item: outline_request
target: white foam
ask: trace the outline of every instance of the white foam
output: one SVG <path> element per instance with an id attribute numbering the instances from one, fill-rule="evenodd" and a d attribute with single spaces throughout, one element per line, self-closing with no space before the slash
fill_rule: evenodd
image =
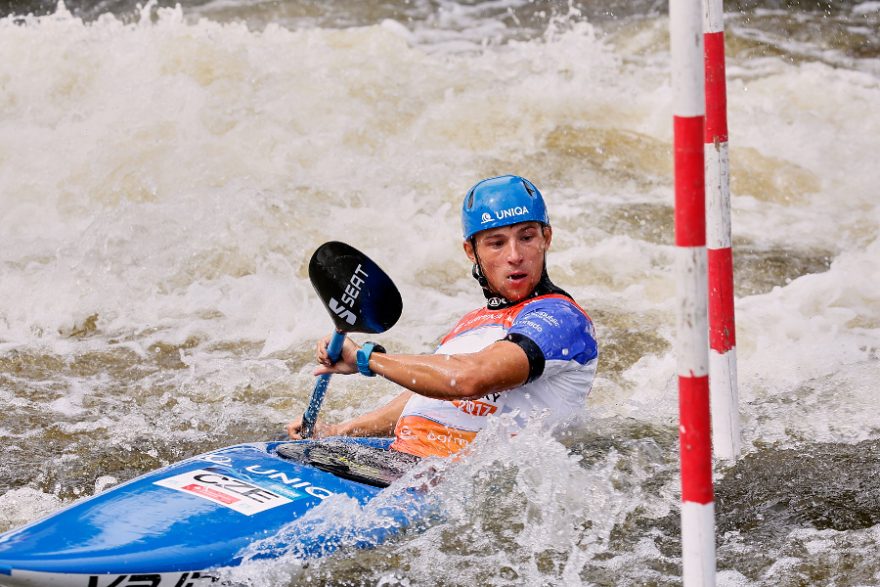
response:
<path id="1" fill-rule="evenodd" d="M 44 493 L 35 489 L 24 487 L 9 490 L 0 497 L 0 529 L 5 530 L 19 526 L 45 515 L 57 509 L 61 504 L 61 500 L 56 496 Z"/>
<path id="2" fill-rule="evenodd" d="M 54 355 L 70 361 L 89 353 L 134 354 L 135 372 L 106 381 L 70 373 L 41 375 L 70 393 L 52 403 L 63 433 L 100 435 L 105 427 L 116 442 L 132 444 L 150 434 L 164 442 L 205 442 L 206 431 L 239 436 L 259 423 L 280 423 L 301 411 L 312 384 L 309 350 L 332 326 L 307 279 L 306 260 L 320 242 L 341 238 L 368 252 L 393 276 L 404 296 L 404 317 L 381 341 L 394 350 L 428 353 L 457 317 L 483 302 L 460 247 L 458 207 L 467 187 L 485 176 L 516 171 L 536 180 L 558 222 L 550 258 L 552 276 L 591 310 L 644 317 L 633 328 L 671 343 L 675 310 L 671 246 L 655 244 L 602 223 L 609 207 L 672 205 L 672 189 L 666 161 L 671 138 L 671 98 L 664 18 L 633 21 L 631 36 L 613 43 L 585 22 L 568 22 L 537 38 L 499 43 L 500 26 L 474 15 L 478 8 L 445 2 L 437 17 L 454 24 L 407 28 L 398 22 L 340 30 L 270 26 L 261 31 L 185 18 L 179 9 L 161 9 L 129 25 L 106 15 L 88 26 L 64 11 L 48 17 L 0 21 L 0 308 L 0 352 L 6 357 Z M 747 442 L 856 441 L 880 435 L 875 398 L 880 327 L 880 212 L 875 138 L 880 135 L 880 87 L 872 70 L 768 57 L 744 60 L 729 62 L 730 127 L 734 185 L 733 235 L 759 250 L 776 248 L 807 256 L 826 251 L 835 258 L 829 272 L 800 277 L 765 294 L 737 299 L 739 376 Z M 490 447 L 522 470 L 515 487 L 531 504 L 528 530 L 520 536 L 525 552 L 545 548 L 559 530 L 575 571 L 604 547 L 597 541 L 573 546 L 574 522 L 592 522 L 595 536 L 606 538 L 643 497 L 615 490 L 616 457 L 584 470 L 555 441 L 523 434 Z M 659 348 L 616 375 L 600 371 L 588 410 L 674 428 L 677 411 L 672 350 Z M 387 383 L 336 377 L 323 414 L 337 420 L 382 402 L 395 392 Z M 430 532 L 400 546 L 406 552 L 435 552 L 435 567 L 448 567 Z M 3 404 L 15 409 L 45 408 L 25 397 L 29 383 L 2 390 Z M 495 462 L 487 450 L 448 482 L 464 490 L 480 466 Z M 25 493 L 4 497 L 30 519 L 38 514 Z M 651 556 L 650 543 L 638 555 L 607 561 L 611 571 Z M 612 156 L 590 150 L 592 136 L 622 147 Z M 677 499 L 671 490 L 648 505 L 658 516 Z M 112 417 L 98 413 L 114 392 L 134 401 L 111 402 Z M 562 129 L 586 143 L 547 140 Z M 529 566 L 523 576 L 540 583 L 540 572 Z M 573 488 L 593 487 L 588 501 Z M 740 584 L 742 577 L 729 573 L 725 584 Z"/>
<path id="3" fill-rule="evenodd" d="M 872 12 L 880 12 L 880 2 L 874 1 L 866 1 L 858 4 L 853 7 L 853 14 L 868 14 Z"/>

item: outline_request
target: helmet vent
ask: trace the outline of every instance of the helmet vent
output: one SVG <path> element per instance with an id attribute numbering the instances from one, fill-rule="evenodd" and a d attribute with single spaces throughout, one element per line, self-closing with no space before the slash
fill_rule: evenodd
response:
<path id="1" fill-rule="evenodd" d="M 474 194 L 475 190 L 471 190 L 469 194 L 468 193 L 467 204 L 467 209 L 469 210 L 473 209 L 474 203 Z"/>
<path id="2" fill-rule="evenodd" d="M 534 191 L 525 180 L 521 180 L 523 184 L 524 187 L 528 193 L 530 197 L 534 197 L 535 196 L 535 192 Z"/>

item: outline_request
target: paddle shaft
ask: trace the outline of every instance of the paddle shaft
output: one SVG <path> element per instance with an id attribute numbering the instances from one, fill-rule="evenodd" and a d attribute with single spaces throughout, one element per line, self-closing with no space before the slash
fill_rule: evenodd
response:
<path id="1" fill-rule="evenodd" d="M 310 438 L 313 434 L 317 418 L 330 380 L 331 374 L 323 374 L 317 378 L 310 400 L 309 404 L 303 416 L 301 431 L 302 438 Z M 328 354 L 331 361 L 335 363 L 340 357 L 346 334 L 338 330 L 335 330 L 328 345 Z"/>
<path id="2" fill-rule="evenodd" d="M 331 241 L 321 245 L 313 254 L 309 262 L 309 278 L 334 322 L 336 329 L 330 340 L 327 350 L 330 361 L 335 364 L 341 355 L 346 332 L 377 333 L 384 332 L 394 325 L 400 317 L 402 309 L 402 300 L 399 292 L 387 274 L 363 253 L 344 243 L 337 241 Z M 318 378 L 302 420 L 301 431 L 302 438 L 309 438 L 313 436 L 318 415 L 329 383 L 330 375 L 326 373 Z"/>

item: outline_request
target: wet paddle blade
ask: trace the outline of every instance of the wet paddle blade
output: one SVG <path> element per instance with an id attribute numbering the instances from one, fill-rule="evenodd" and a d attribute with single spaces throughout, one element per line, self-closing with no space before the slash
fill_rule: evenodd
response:
<path id="1" fill-rule="evenodd" d="M 342 332 L 382 333 L 392 327 L 400 317 L 402 310 L 402 300 L 399 292 L 388 275 L 365 255 L 347 244 L 335 240 L 323 244 L 314 253 L 309 264 L 309 278 L 331 316 L 337 329 Z"/>

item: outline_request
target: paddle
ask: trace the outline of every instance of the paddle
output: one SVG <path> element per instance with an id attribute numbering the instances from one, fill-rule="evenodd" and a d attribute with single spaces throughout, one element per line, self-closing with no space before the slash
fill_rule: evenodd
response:
<path id="1" fill-rule="evenodd" d="M 334 363 L 340 356 L 346 332 L 379 333 L 386 331 L 396 323 L 402 313 L 402 300 L 399 292 L 387 274 L 365 255 L 347 244 L 335 240 L 322 244 L 312 255 L 309 265 L 309 279 L 334 321 L 335 329 L 328 346 L 328 355 Z M 302 422 L 301 436 L 306 439 L 312 436 L 317 418 L 330 378 L 330 373 L 318 377 Z"/>

